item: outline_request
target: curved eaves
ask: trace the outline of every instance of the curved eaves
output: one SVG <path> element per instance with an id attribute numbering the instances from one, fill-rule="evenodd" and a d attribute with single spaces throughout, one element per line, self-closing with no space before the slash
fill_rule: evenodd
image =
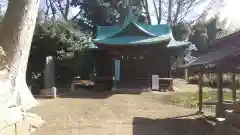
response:
<path id="1" fill-rule="evenodd" d="M 123 27 L 117 32 L 111 36 L 110 37 L 128 36 L 140 36 L 153 37 L 157 37 L 157 35 L 151 33 L 146 30 L 133 21 L 130 22 Z"/>

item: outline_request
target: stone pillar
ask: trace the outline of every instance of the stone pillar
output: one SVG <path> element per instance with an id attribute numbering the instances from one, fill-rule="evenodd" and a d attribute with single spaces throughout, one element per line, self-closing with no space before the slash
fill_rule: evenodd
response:
<path id="1" fill-rule="evenodd" d="M 55 83 L 54 70 L 54 61 L 53 56 L 50 56 L 46 57 L 46 59 L 44 73 L 44 87 L 45 89 L 50 88 L 52 88 L 53 87 Z"/>
<path id="2" fill-rule="evenodd" d="M 53 56 L 50 56 L 46 57 L 46 59 L 44 73 L 44 89 L 40 90 L 41 95 L 45 95 L 46 97 L 46 95 L 50 96 L 50 95 L 54 98 L 58 97 L 57 96 L 57 89 L 58 88 L 54 87 L 55 83 L 54 68 L 54 60 Z"/>

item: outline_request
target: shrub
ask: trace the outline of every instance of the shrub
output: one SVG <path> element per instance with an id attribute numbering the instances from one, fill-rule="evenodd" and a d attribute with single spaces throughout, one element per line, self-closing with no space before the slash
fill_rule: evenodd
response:
<path id="1" fill-rule="evenodd" d="M 70 26 L 60 21 L 55 22 L 47 21 L 42 24 L 37 24 L 35 30 L 32 43 L 30 54 L 27 75 L 27 79 L 29 83 L 36 83 L 42 87 L 43 85 L 43 72 L 45 64 L 45 58 L 48 56 L 55 56 L 55 71 L 56 83 L 61 82 L 67 82 L 71 80 L 71 78 L 74 74 L 74 59 L 74 55 L 76 51 L 80 52 L 80 53 L 84 51 L 87 47 L 89 42 L 88 37 L 81 33 L 76 30 Z"/>

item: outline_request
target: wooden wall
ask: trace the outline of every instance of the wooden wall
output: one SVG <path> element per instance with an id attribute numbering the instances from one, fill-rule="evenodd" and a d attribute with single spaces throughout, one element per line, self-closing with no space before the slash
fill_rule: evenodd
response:
<path id="1" fill-rule="evenodd" d="M 114 67 L 113 63 L 114 64 L 112 60 L 112 58 L 106 51 L 102 50 L 98 52 L 96 56 L 96 69 L 97 77 L 100 77 L 109 78 L 109 79 L 113 77 L 114 73 L 113 75 L 114 71 Z"/>
<path id="2" fill-rule="evenodd" d="M 132 51 L 128 50 L 128 53 L 122 53 L 123 57 L 119 57 L 121 61 L 120 64 L 121 64 L 120 71 L 120 85 L 126 85 L 126 87 L 130 87 L 130 85 L 133 85 L 141 87 L 142 86 L 147 86 L 152 82 L 150 82 L 152 74 L 156 74 L 160 76 L 158 77 L 165 78 L 169 78 L 171 74 L 170 56 L 168 50 L 163 46 L 159 45 L 155 45 L 153 46 L 149 46 L 149 48 L 138 48 Z M 106 77 L 111 78 L 114 74 L 114 64 L 112 58 L 113 57 L 106 52 L 108 51 L 102 51 L 98 53 L 97 57 L 96 66 L 97 76 L 100 77 Z"/>

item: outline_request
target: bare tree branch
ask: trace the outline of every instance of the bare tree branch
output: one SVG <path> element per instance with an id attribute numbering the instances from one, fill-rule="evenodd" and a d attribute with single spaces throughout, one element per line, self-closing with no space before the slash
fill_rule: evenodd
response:
<path id="1" fill-rule="evenodd" d="M 153 0 L 153 3 L 155 11 L 156 16 L 158 21 L 159 21 L 159 13 L 157 7 L 156 2 L 157 1 Z M 159 5 L 160 7 L 160 4 Z"/>
<path id="2" fill-rule="evenodd" d="M 159 2 L 159 9 L 158 12 L 159 10 L 159 15 L 158 24 L 161 24 L 162 16 L 162 0 L 159 0 L 158 4 Z"/>
<path id="3" fill-rule="evenodd" d="M 181 16 L 180 22 L 181 20 L 182 22 L 182 18 L 183 20 L 187 15 L 189 12 L 195 1 L 196 0 L 191 0 L 193 1 L 189 0 L 189 1 L 190 2 L 185 4 L 189 4 L 185 10 L 185 14 L 184 12 L 181 12 L 185 15 Z"/>
<path id="4" fill-rule="evenodd" d="M 167 2 L 163 0 L 162 3 L 165 7 L 166 8 L 168 8 L 168 4 L 166 3 Z"/>
<path id="5" fill-rule="evenodd" d="M 50 5 L 54 19 L 55 17 L 56 12 L 54 7 L 53 2 L 52 0 L 49 0 Z"/>
<path id="6" fill-rule="evenodd" d="M 153 0 L 153 5 L 156 15 L 156 21 L 157 19 L 159 24 L 159 18 L 165 18 L 165 21 L 166 19 L 168 23 L 177 23 L 184 20 L 191 12 L 192 11 L 197 7 L 203 3 L 208 2 L 208 0 L 159 0 L 159 2 L 157 2 Z M 212 3 L 210 6 L 210 7 L 205 8 L 203 12 L 208 12 L 209 10 L 215 3 Z M 210 0 L 213 1 L 215 0 Z"/>
<path id="7" fill-rule="evenodd" d="M 66 4 L 65 13 L 66 19 L 68 17 L 70 4 L 70 0 L 66 0 Z"/>
<path id="8" fill-rule="evenodd" d="M 81 13 L 83 9 L 79 9 L 81 10 L 70 20 L 74 20 L 77 19 L 77 18 Z"/>
<path id="9" fill-rule="evenodd" d="M 151 19 L 148 7 L 148 1 L 146 0 L 141 0 L 142 4 L 143 7 L 146 13 L 147 17 L 148 23 L 151 24 Z"/>
<path id="10" fill-rule="evenodd" d="M 59 8 L 61 13 L 63 17 L 67 20 L 67 17 L 65 13 L 67 13 L 63 11 L 65 10 L 63 7 L 61 3 L 61 0 L 57 0 L 58 5 L 58 9 Z"/>
<path id="11" fill-rule="evenodd" d="M 178 0 L 177 3 L 177 7 L 175 15 L 173 21 L 173 23 L 176 23 L 181 10 L 183 0 Z"/>
<path id="12" fill-rule="evenodd" d="M 173 0 L 168 0 L 168 16 L 167 23 L 172 24 L 172 12 Z"/>
<path id="13" fill-rule="evenodd" d="M 189 23 L 192 24 L 197 21 L 202 17 L 207 14 L 207 13 L 212 7 L 214 3 L 214 0 L 210 0 L 212 1 L 208 4 L 208 6 L 199 16 L 199 17 L 194 20 Z"/>
<path id="14" fill-rule="evenodd" d="M 49 14 L 50 4 L 49 6 L 48 0 L 44 1 L 47 3 L 45 3 L 47 8 L 45 12 L 44 11 L 45 15 L 45 20 L 46 20 Z"/>

